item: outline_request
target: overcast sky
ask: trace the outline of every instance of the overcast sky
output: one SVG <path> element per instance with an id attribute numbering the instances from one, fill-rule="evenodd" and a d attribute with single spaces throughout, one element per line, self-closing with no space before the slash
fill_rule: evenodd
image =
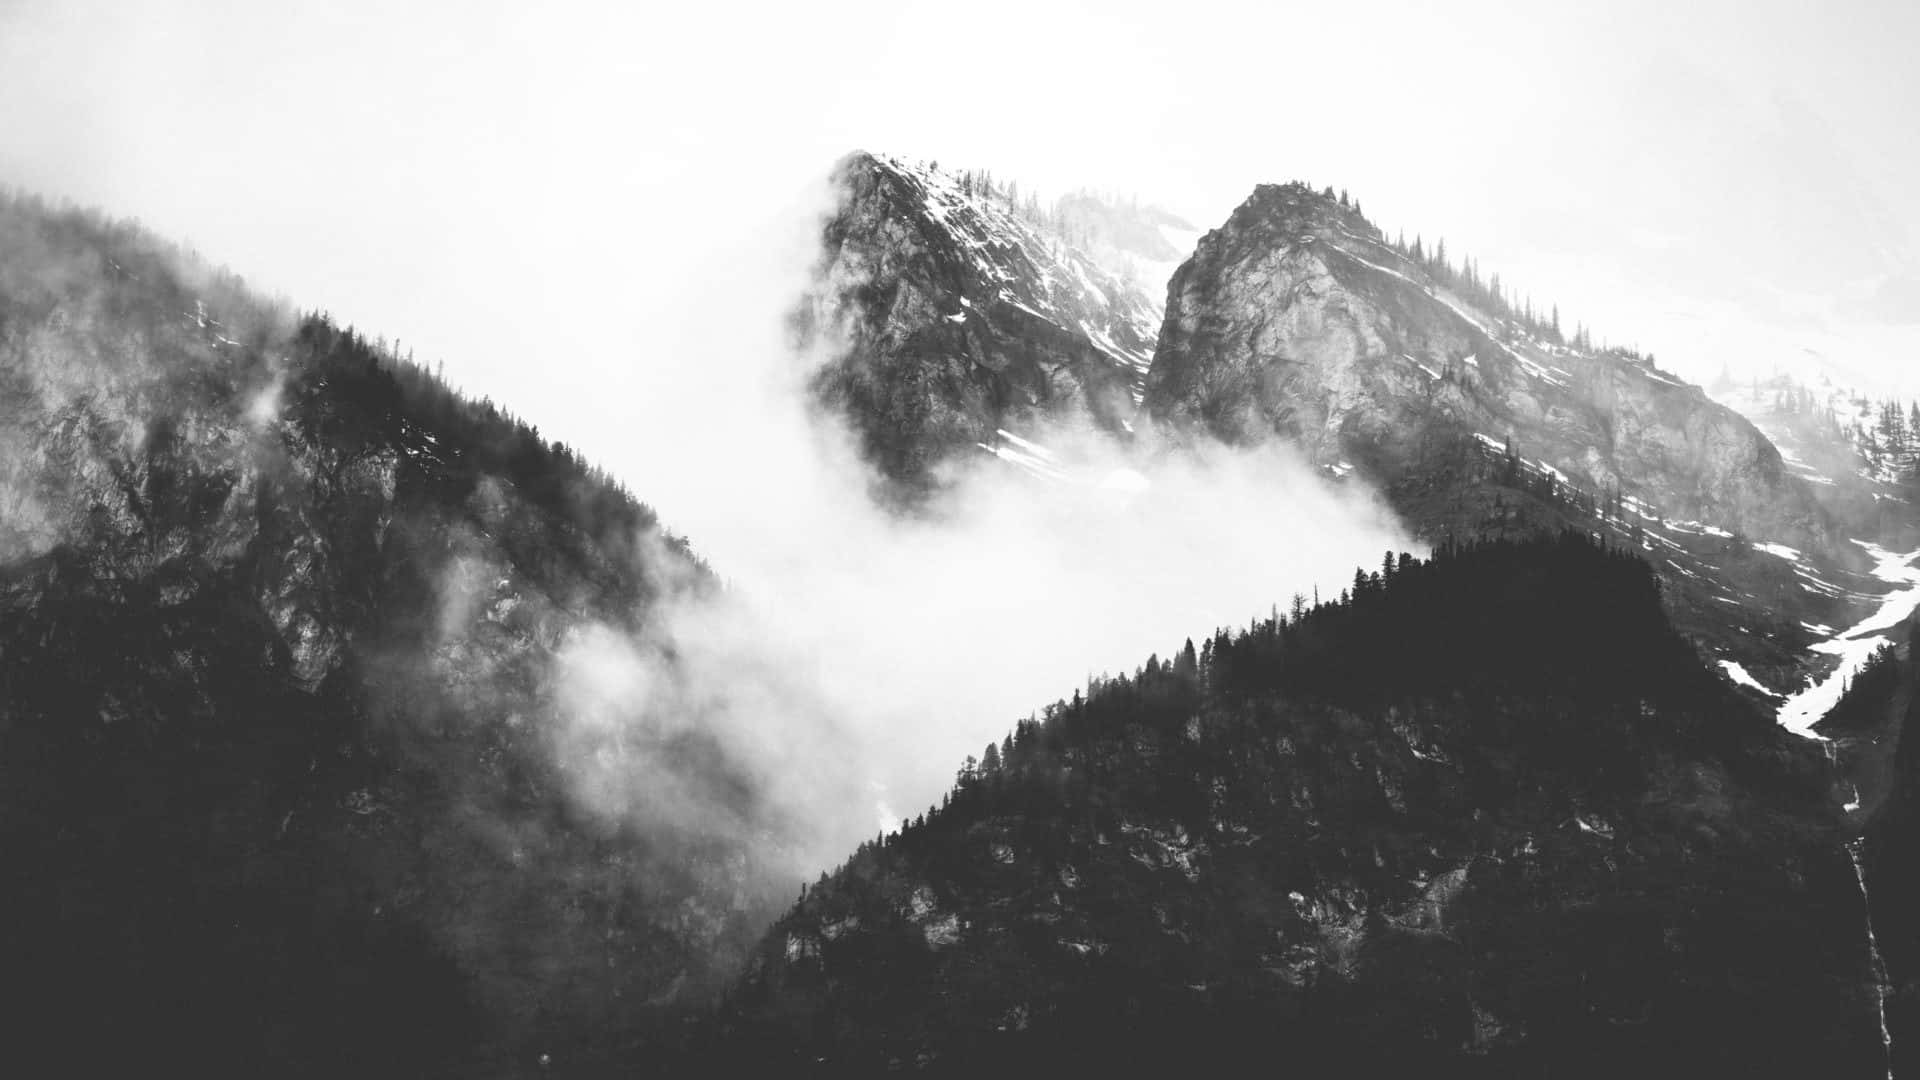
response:
<path id="1" fill-rule="evenodd" d="M 892 734 L 899 763 L 874 767 L 881 802 L 910 807 L 935 791 L 959 754 L 1094 670 L 1114 670 L 1373 560 L 1397 533 L 1374 507 L 1316 489 L 1289 463 L 1253 458 L 1167 476 L 1144 502 L 1119 506 L 976 485 L 971 518 L 951 530 L 907 530 L 853 506 L 836 458 L 813 453 L 790 407 L 794 369 L 779 321 L 804 281 L 832 162 L 855 147 L 984 168 L 1050 192 L 1090 185 L 1158 201 L 1210 229 L 1259 182 L 1299 178 L 1349 190 L 1384 227 L 1437 238 L 1609 340 L 1637 344 L 1693 379 L 1799 361 L 1893 384 L 1919 365 L 1920 140 L 1913 138 L 1920 4 L 1638 4 L 1374 4 L 1038 3 L 634 4 L 0 0 L 0 181 L 138 218 L 274 293 L 391 339 L 613 469 L 775 616 L 771 665 L 820 664 L 821 711 Z"/>

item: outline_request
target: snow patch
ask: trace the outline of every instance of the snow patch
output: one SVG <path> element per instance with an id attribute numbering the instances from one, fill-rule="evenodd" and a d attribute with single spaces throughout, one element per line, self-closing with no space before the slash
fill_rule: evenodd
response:
<path id="1" fill-rule="evenodd" d="M 1768 688 L 1756 679 L 1737 661 L 1722 659 L 1718 664 L 1735 684 L 1755 690 L 1771 698 L 1779 698 L 1784 696 Z"/>
<path id="2" fill-rule="evenodd" d="M 1886 641 L 1884 632 L 1906 621 L 1920 606 L 1920 571 L 1911 564 L 1920 557 L 1920 551 L 1894 554 L 1870 542 L 1853 540 L 1877 561 L 1872 575 L 1897 587 L 1883 598 L 1877 610 L 1841 634 L 1812 646 L 1812 651 L 1837 657 L 1840 662 L 1833 674 L 1785 699 L 1777 714 L 1778 722 L 1792 732 L 1813 739 L 1825 739 L 1811 730 L 1838 702 L 1851 680 Z"/>
<path id="3" fill-rule="evenodd" d="M 1693 533 L 1727 539 L 1732 538 L 1732 533 L 1715 526 L 1695 521 L 1677 521 L 1667 523 L 1667 527 L 1674 531 Z M 1632 502 L 1636 503 L 1639 501 L 1628 498 Z"/>

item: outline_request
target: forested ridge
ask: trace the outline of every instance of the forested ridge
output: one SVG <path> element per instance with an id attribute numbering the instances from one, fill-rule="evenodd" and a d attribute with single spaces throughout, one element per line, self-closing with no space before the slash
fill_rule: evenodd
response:
<path id="1" fill-rule="evenodd" d="M 1643 561 L 1571 532 L 1556 538 L 1446 544 L 1427 561 L 1394 554 L 1339 598 L 1292 606 L 1058 701 L 964 764 L 945 799 L 812 884 L 771 934 L 692 1059 L 795 1064 L 829 1076 L 912 1066 L 966 1076 L 988 1067 L 1208 1068 L 1239 1075 L 1286 1061 L 1305 1067 L 1447 1067 L 1491 1075 L 1618 1075 L 1618 1069 L 1866 1061 L 1854 1039 L 1871 1020 L 1863 988 L 1839 988 L 1865 963 L 1823 757 L 1783 734 L 1704 668 L 1659 612 L 1656 580 Z M 1753 1034 L 1755 1016 L 1795 1025 Z"/>
<path id="2" fill-rule="evenodd" d="M 283 377 L 290 383 L 291 419 L 311 438 L 342 442 L 348 452 L 431 440 L 436 474 L 457 484 L 485 474 L 513 481 L 525 497 L 601 544 L 657 527 L 657 515 L 606 471 L 484 397 L 470 397 L 382 338 L 371 339 L 320 311 L 293 312 L 283 303 L 264 300 L 239 276 L 131 222 L 20 191 L 0 190 L 0 338 L 17 350 L 0 369 L 1 386 L 24 398 L 33 393 L 25 369 L 26 333 L 52 319 L 65 328 L 80 320 L 105 328 L 125 357 L 161 370 L 180 400 L 148 402 L 161 414 L 201 408 L 242 407 L 246 396 Z M 683 539 L 672 545 L 691 555 Z"/>
<path id="3" fill-rule="evenodd" d="M 470 400 L 422 366 L 320 313 L 296 314 L 136 225 L 22 195 L 0 196 L 0 848 L 7 854 L 0 927 L 0 981 L 21 1005 L 14 1061 L 60 1074 L 112 1073 L 140 1063 L 230 1075 L 470 1075 L 511 1068 L 558 1044 L 579 1053 L 652 1024 L 661 1003 L 701 994 L 774 908 L 726 839 L 599 819 L 581 808 L 551 741 L 561 719 L 552 664 L 573 629 L 590 621 L 624 631 L 645 621 L 663 592 L 715 589 L 718 580 L 616 480 L 487 400 Z M 736 767 L 697 729 L 660 750 L 733 785 Z"/>

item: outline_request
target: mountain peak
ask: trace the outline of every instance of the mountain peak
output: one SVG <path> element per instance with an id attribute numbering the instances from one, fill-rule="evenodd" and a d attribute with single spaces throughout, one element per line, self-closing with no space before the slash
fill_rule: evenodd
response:
<path id="1" fill-rule="evenodd" d="M 1363 214 L 1359 204 L 1343 190 L 1337 191 L 1330 186 L 1317 189 L 1303 181 L 1296 180 L 1277 184 L 1260 184 L 1235 213 L 1236 220 L 1249 215 L 1294 228 L 1309 229 L 1339 228 L 1373 239 L 1379 238 L 1380 232 Z"/>
<path id="2" fill-rule="evenodd" d="M 1402 243 L 1382 235 L 1348 196 L 1298 182 L 1260 186 L 1199 247 L 1173 280 L 1144 402 L 1162 428 L 1193 428 L 1235 443 L 1284 437 L 1335 475 L 1356 472 L 1384 490 L 1391 504 L 1431 540 L 1453 535 L 1503 535 L 1521 525 L 1514 504 L 1487 492 L 1533 470 L 1548 504 L 1563 504 L 1569 492 L 1589 528 L 1616 530 L 1662 567 L 1681 625 L 1728 658 L 1792 685 L 1806 660 L 1803 627 L 1845 618 L 1838 591 L 1779 577 L 1779 567 L 1701 542 L 1715 532 L 1808 554 L 1811 576 L 1825 583 L 1863 568 L 1830 512 L 1755 426 L 1633 350 L 1596 346 L 1582 327 L 1563 329 L 1557 310 L 1544 314 L 1441 244 Z M 1729 606 L 1743 609 L 1737 632 L 1726 629 Z M 1768 634 L 1747 633 L 1763 616 L 1777 621 Z M 1751 605 L 1765 595 L 1769 612 Z"/>
<path id="3" fill-rule="evenodd" d="M 955 170 L 862 151 L 843 158 L 834 171 L 839 203 L 823 228 L 823 258 L 793 320 L 802 346 L 832 342 L 838 353 L 813 379 L 813 395 L 822 408 L 846 417 L 884 479 L 881 492 L 888 500 L 910 504 L 931 491 L 943 460 L 995 447 L 1001 430 L 1025 431 L 1040 418 L 1079 418 L 1105 430 L 1123 431 L 1137 407 L 1164 308 L 1125 255 L 1093 219 L 984 170 Z"/>

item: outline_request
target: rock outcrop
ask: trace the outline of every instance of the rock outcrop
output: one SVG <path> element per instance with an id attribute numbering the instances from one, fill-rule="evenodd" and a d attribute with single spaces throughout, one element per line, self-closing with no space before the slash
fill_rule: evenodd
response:
<path id="1" fill-rule="evenodd" d="M 1642 551 L 1664 580 L 1670 615 L 1711 662 L 1731 665 L 1770 708 L 1833 668 L 1831 659 L 1809 648 L 1832 628 L 1857 622 L 1887 586 L 1870 576 L 1863 549 L 1754 424 L 1631 350 L 1597 348 L 1551 319 L 1518 310 L 1497 287 L 1468 269 L 1389 240 L 1344 198 L 1296 184 L 1260 186 L 1221 227 L 1206 234 L 1169 284 L 1167 312 L 1145 388 L 1144 408 L 1161 430 L 1238 442 L 1285 437 L 1334 476 L 1357 476 L 1377 486 L 1410 527 L 1424 538 L 1519 535 L 1570 527 L 1610 534 Z"/>
<path id="2" fill-rule="evenodd" d="M 1167 313 L 1146 387 L 1146 407 L 1160 423 L 1196 425 L 1225 440 L 1259 439 L 1277 431 L 1293 439 L 1319 463 L 1351 462 L 1386 485 L 1424 468 L 1438 435 L 1481 434 L 1553 466 L 1593 492 L 1620 490 L 1672 517 L 1708 522 L 1753 537 L 1829 554 L 1838 537 L 1805 483 L 1786 469 L 1778 452 L 1747 420 L 1643 359 L 1544 339 L 1512 320 L 1482 310 L 1384 238 L 1358 211 L 1301 185 L 1262 185 L 1221 227 L 1207 234 L 1169 284 Z"/>
<path id="3" fill-rule="evenodd" d="M 857 152 L 841 162 L 832 175 L 839 201 L 824 227 L 823 250 L 814 285 L 794 316 L 798 338 L 823 364 L 811 381 L 820 406 L 846 418 L 894 499 L 910 503 L 938 488 L 942 464 L 996 444 L 998 430 L 1026 431 L 1041 418 L 1123 432 L 1133 416 L 1161 314 L 1152 289 L 1130 281 L 1074 245 L 1006 190 L 984 180 Z"/>

